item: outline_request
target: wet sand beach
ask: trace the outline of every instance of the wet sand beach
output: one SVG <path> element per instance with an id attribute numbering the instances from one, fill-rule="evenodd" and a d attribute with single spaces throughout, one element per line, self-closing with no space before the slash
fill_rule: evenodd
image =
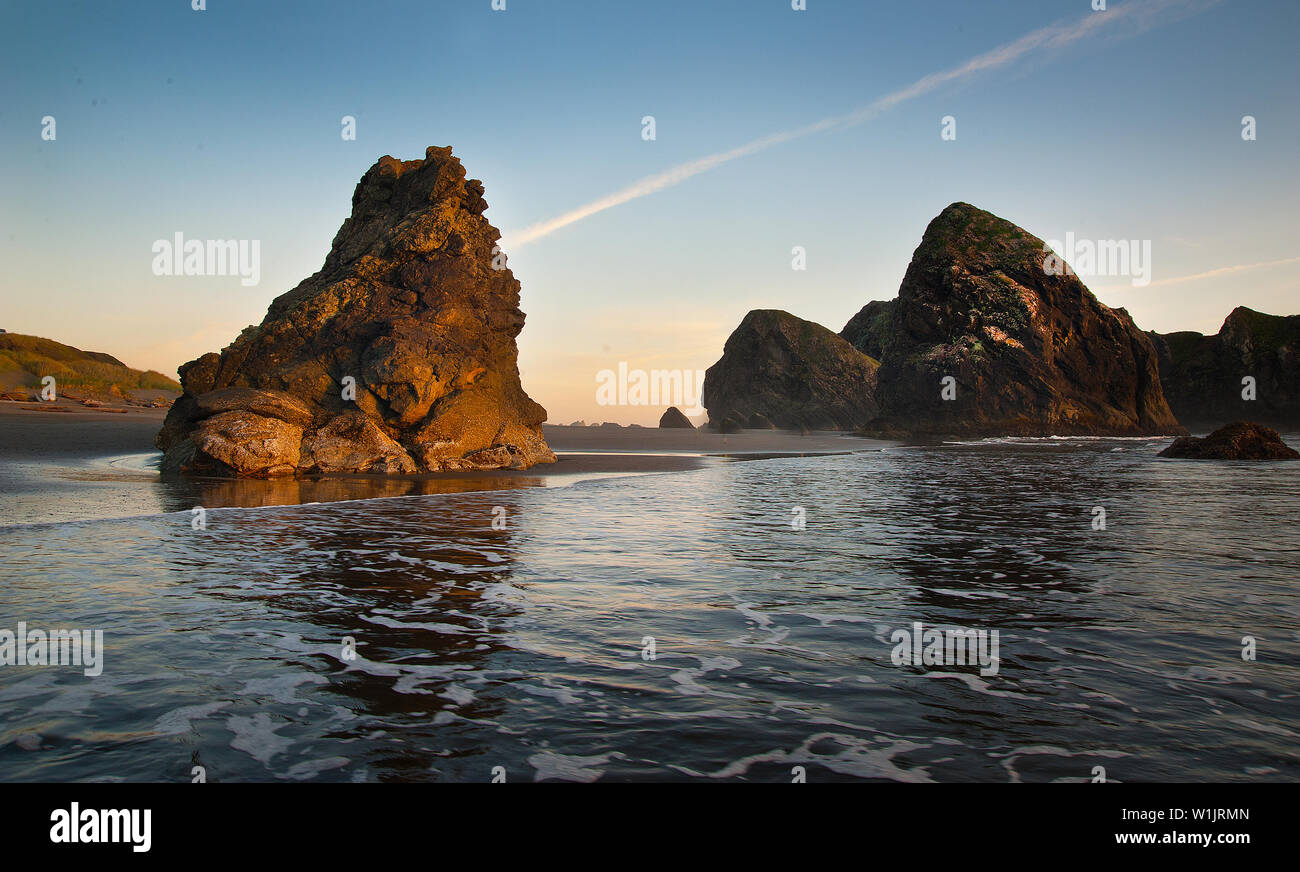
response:
<path id="1" fill-rule="evenodd" d="M 123 406 L 92 409 L 62 399 L 54 404 L 0 402 L 0 525 L 58 522 L 188 511 L 193 507 L 263 506 L 529 487 L 561 486 L 596 478 L 692 470 L 711 464 L 779 455 L 827 454 L 878 449 L 895 444 L 825 431 L 806 435 L 780 431 L 748 431 L 732 435 L 686 429 L 544 426 L 544 433 L 559 461 L 525 470 L 460 471 L 401 477 L 358 475 L 262 480 L 205 478 L 161 479 L 155 468 L 161 453 L 152 447 L 167 410 Z"/>

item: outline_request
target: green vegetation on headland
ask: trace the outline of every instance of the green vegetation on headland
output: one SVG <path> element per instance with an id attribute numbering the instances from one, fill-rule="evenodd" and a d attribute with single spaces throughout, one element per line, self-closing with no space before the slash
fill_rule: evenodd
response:
<path id="1" fill-rule="evenodd" d="M 54 376 L 60 394 L 66 390 L 97 397 L 130 397 L 132 391 L 158 391 L 179 392 L 181 388 L 178 382 L 158 372 L 134 370 L 107 353 L 85 351 L 48 339 L 22 334 L 0 333 L 0 383 L 8 393 L 21 388 L 39 392 L 44 376 Z"/>

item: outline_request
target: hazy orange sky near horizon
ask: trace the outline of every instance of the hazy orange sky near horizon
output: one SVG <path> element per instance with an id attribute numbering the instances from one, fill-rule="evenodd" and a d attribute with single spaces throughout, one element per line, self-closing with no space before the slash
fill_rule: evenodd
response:
<path id="1" fill-rule="evenodd" d="M 928 221 L 952 201 L 972 202 L 1048 240 L 1132 240 L 1151 243 L 1151 283 L 1135 287 L 1127 276 L 1083 276 L 1103 303 L 1127 309 L 1143 329 L 1215 331 L 1235 305 L 1283 315 L 1300 312 L 1300 259 L 1294 256 L 1298 63 L 1280 18 L 1299 19 L 1297 3 L 1130 0 L 1095 14 L 1081 2 L 936 3 L 944 15 L 919 16 L 903 8 L 814 8 L 803 14 L 733 2 L 613 10 L 572 0 L 498 15 L 467 7 L 444 12 L 436 57 L 420 45 L 422 6 L 403 3 L 413 25 L 385 50 L 350 40 L 367 15 L 344 5 L 305 20 L 292 2 L 268 11 L 238 1 L 207 17 L 163 14 L 157 4 L 64 18 L 50 8 L 11 11 L 3 115 L 32 121 L 0 130 L 0 154 L 15 173 L 0 219 L 0 254 L 8 263 L 0 327 L 114 355 L 131 366 L 164 371 L 228 344 L 276 298 L 320 267 L 360 175 L 382 154 L 414 159 L 429 145 L 452 145 L 471 176 L 484 180 L 491 221 L 502 230 L 528 319 L 519 341 L 523 386 L 557 424 L 577 419 L 655 425 L 665 406 L 601 406 L 595 399 L 601 370 L 704 370 L 719 358 L 727 336 L 751 308 L 783 309 L 837 331 L 866 301 L 892 298 Z M 189 238 L 260 240 L 261 282 L 248 288 L 235 277 L 153 276 L 151 243 L 178 232 Z M 39 119 L 58 117 L 58 139 L 41 141 Z M 339 117 L 357 118 L 357 140 L 340 140 Z M 487 52 L 511 63 L 460 72 Z M 252 14 L 266 33 L 257 40 L 242 39 Z M 1241 136 L 1246 115 L 1259 120 L 1256 140 Z M 790 268 L 795 246 L 806 251 L 806 270 Z M 655 116 L 656 139 L 642 139 L 645 115 Z M 941 137 L 945 118 L 954 118 L 955 140 Z"/>

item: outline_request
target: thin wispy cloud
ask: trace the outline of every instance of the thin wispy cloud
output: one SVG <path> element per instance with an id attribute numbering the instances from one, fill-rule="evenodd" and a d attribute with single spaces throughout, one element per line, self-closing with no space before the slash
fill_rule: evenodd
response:
<path id="1" fill-rule="evenodd" d="M 1300 257 L 1293 257 L 1284 259 L 1223 267 L 1194 274 L 1163 279 L 1150 282 L 1146 287 L 1154 287 L 1166 285 L 1173 285 L 1202 280 L 1249 271 L 1282 266 L 1300 263 Z"/>
<path id="2" fill-rule="evenodd" d="M 847 113 L 765 136 L 736 147 L 675 166 L 660 173 L 643 178 L 624 188 L 557 216 L 505 235 L 503 245 L 517 248 L 606 210 L 674 186 L 721 165 L 791 141 L 817 134 L 861 125 L 899 105 L 948 85 L 991 70 L 1005 67 L 1032 54 L 1057 51 L 1088 37 L 1105 33 L 1137 33 L 1172 15 L 1198 11 L 1220 0 L 1131 0 L 1102 12 L 1090 12 L 1076 21 L 1044 27 L 975 57 L 956 67 L 929 75 Z"/>

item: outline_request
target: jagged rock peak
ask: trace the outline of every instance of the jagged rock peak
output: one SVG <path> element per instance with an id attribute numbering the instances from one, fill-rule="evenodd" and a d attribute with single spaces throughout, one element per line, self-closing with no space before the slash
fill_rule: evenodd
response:
<path id="1" fill-rule="evenodd" d="M 519 286 L 497 244 L 501 233 L 482 215 L 487 207 L 482 183 L 468 178 L 450 148 L 430 147 L 424 160 L 400 161 L 385 155 L 364 174 L 352 196 L 352 214 L 342 223 L 321 270 L 272 302 L 262 324 L 248 328 L 219 354 L 209 353 L 180 368 L 184 393 L 170 412 L 156 443 L 167 452 L 164 469 L 258 476 L 319 472 L 418 472 L 462 468 L 522 467 L 555 460 L 540 431 L 546 412 L 523 391 L 518 372 L 516 339 L 525 321 L 519 306 Z"/>

